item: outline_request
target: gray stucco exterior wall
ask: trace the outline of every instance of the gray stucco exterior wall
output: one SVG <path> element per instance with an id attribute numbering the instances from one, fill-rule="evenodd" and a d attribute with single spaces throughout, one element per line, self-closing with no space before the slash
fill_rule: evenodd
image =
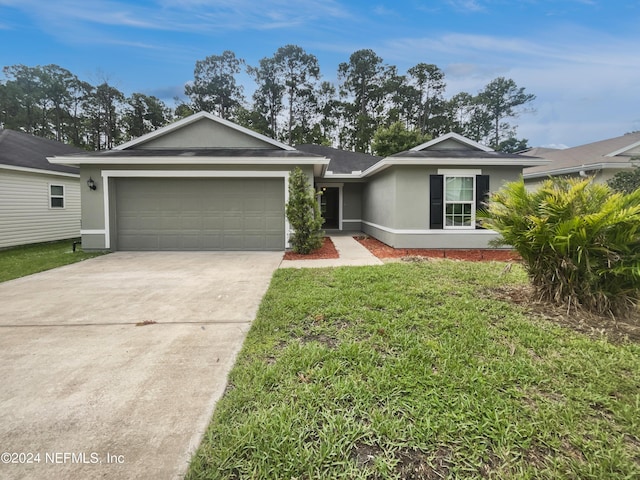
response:
<path id="1" fill-rule="evenodd" d="M 343 222 L 342 227 L 343 231 L 352 231 L 357 232 L 361 231 L 362 207 L 362 199 L 363 183 L 345 183 L 343 189 Z"/>
<path id="2" fill-rule="evenodd" d="M 274 148 L 273 145 L 229 127 L 218 124 L 213 129 L 210 121 L 201 121 L 193 124 L 186 128 L 175 131 L 149 141 L 136 147 L 139 149 L 148 149 L 169 148 L 173 149 L 190 148 L 205 148 L 214 145 L 218 148 Z"/>
<path id="3" fill-rule="evenodd" d="M 396 227 L 396 180 L 396 174 L 395 170 L 387 169 L 369 180 L 363 190 L 363 199 L 362 216 L 363 220 L 392 228 Z"/>
<path id="4" fill-rule="evenodd" d="M 398 248 L 491 248 L 488 242 L 498 237 L 497 233 L 486 230 L 433 230 L 429 228 L 429 176 L 438 173 L 438 166 L 394 166 L 377 175 L 365 186 L 363 196 L 363 219 L 362 230 L 389 245 Z M 496 191 L 506 182 L 519 180 L 522 170 L 519 166 L 490 166 L 474 165 L 466 166 L 446 167 L 451 170 L 481 170 L 482 175 L 489 175 L 490 191 Z"/>

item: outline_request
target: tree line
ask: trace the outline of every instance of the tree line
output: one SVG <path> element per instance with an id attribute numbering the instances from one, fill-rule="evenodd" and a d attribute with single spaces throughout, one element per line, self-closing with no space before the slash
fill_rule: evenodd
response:
<path id="1" fill-rule="evenodd" d="M 292 145 L 307 143 L 331 145 L 342 149 L 388 155 L 448 132 L 453 131 L 498 150 L 510 152 L 526 148 L 528 140 L 517 138 L 517 126 L 512 122 L 536 98 L 509 78 L 497 77 L 476 94 L 461 92 L 446 99 L 445 73 L 435 64 L 419 63 L 400 74 L 396 66 L 388 65 L 371 49 L 358 50 L 337 67 L 337 84 L 322 79 L 318 58 L 296 45 L 285 45 L 252 67 L 230 50 L 196 61 L 193 79 L 185 85 L 185 100 L 175 98 L 175 107 L 169 107 L 161 99 L 141 93 L 134 93 L 128 97 L 106 81 L 94 86 L 80 79 L 71 72 L 57 65 L 35 66 L 14 65 L 3 67 L 4 78 L 0 83 L 0 124 L 5 127 L 60 141 L 90 150 L 109 149 L 120 143 L 137 137 L 197 111 L 206 111 Z M 243 70 L 247 72 L 255 84 L 255 89 L 249 100 L 237 78 Z"/>

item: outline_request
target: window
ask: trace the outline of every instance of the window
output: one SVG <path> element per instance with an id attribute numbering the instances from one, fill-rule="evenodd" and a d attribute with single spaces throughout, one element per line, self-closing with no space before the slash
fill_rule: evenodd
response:
<path id="1" fill-rule="evenodd" d="M 489 175 L 482 175 L 481 170 L 439 169 L 437 175 L 431 174 L 429 184 L 430 191 L 429 224 L 429 229 L 471 229 L 482 228 L 481 224 L 476 226 L 476 209 L 482 208 L 489 195 Z"/>
<path id="2" fill-rule="evenodd" d="M 475 228 L 475 176 L 459 176 L 445 175 L 444 189 L 445 207 L 445 217 L 444 228 Z"/>
<path id="3" fill-rule="evenodd" d="M 49 185 L 50 208 L 64 208 L 65 206 L 64 189 L 64 185 Z"/>

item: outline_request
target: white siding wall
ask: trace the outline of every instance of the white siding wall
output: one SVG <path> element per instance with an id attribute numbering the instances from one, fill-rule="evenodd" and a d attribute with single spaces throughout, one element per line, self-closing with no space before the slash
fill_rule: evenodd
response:
<path id="1" fill-rule="evenodd" d="M 0 168 L 0 248 L 76 237 L 80 237 L 80 192 L 79 179 L 73 177 L 43 174 L 10 170 Z M 49 209 L 49 184 L 64 185 L 65 189 L 65 208 Z"/>

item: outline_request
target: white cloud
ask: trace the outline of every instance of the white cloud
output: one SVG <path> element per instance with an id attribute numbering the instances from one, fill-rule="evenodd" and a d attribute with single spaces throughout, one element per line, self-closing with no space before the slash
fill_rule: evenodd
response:
<path id="1" fill-rule="evenodd" d="M 388 18 L 389 17 L 394 17 L 397 19 L 402 16 L 401 15 L 398 10 L 386 7 L 387 6 L 382 5 L 378 5 L 374 7 L 372 11 L 375 15 Z"/>
<path id="2" fill-rule="evenodd" d="M 460 12 L 467 13 L 472 13 L 481 12 L 486 10 L 485 6 L 481 4 L 478 0 L 447 0 L 447 3 L 455 9 Z"/>
<path id="3" fill-rule="evenodd" d="M 519 125 L 518 135 L 527 138 L 535 145 L 543 144 L 574 145 L 617 136 L 640 126 L 638 107 L 640 100 L 640 83 L 637 78 L 640 67 L 640 32 L 610 34 L 564 25 L 562 29 L 542 31 L 536 38 L 530 38 L 445 32 L 434 36 L 418 38 L 400 38 L 387 41 L 378 52 L 390 63 L 398 64 L 401 70 L 422 61 L 438 64 L 445 72 L 449 97 L 461 91 L 476 93 L 495 77 L 502 76 L 514 79 L 519 86 L 536 95 L 534 114 L 524 114 L 513 122 Z"/>
<path id="4" fill-rule="evenodd" d="M 290 3 L 283 0 L 263 0 L 258 8 L 255 3 L 249 0 L 228 1 L 222 0 L 181 0 L 173 1 L 159 0 L 156 6 L 152 7 L 115 0 L 98 0 L 90 2 L 83 0 L 58 0 L 54 2 L 47 0 L 0 0 L 3 4 L 23 11 L 48 27 L 57 27 L 62 30 L 51 29 L 53 33 L 64 34 L 72 38 L 76 29 L 81 29 L 88 24 L 108 26 L 122 26 L 134 29 L 205 33 L 214 30 L 227 30 L 288 28 L 299 25 L 310 24 L 320 18 L 349 18 L 349 12 L 333 0 L 298 0 L 294 9 Z"/>

